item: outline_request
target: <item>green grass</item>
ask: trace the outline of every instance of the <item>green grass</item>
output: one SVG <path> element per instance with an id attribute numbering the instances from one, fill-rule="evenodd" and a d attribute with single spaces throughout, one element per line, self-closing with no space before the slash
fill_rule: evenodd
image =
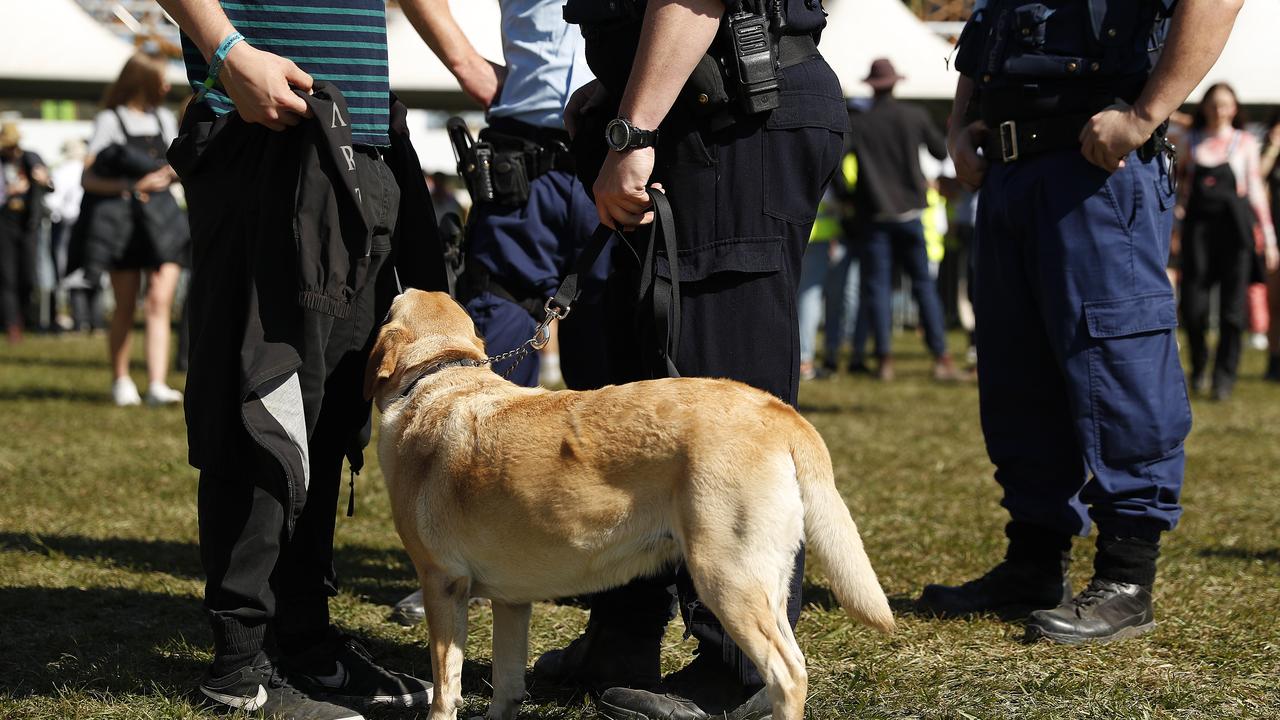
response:
<path id="1" fill-rule="evenodd" d="M 1184 522 L 1166 539 L 1157 589 L 1158 628 L 1146 639 L 1086 649 L 1022 643 L 1020 626 L 991 619 L 940 622 L 903 612 L 925 582 L 960 580 L 984 571 L 1002 552 L 1004 517 L 981 440 L 975 387 L 939 387 L 926 380 L 927 362 L 913 338 L 904 338 L 898 383 L 886 386 L 858 377 L 804 385 L 801 404 L 833 450 L 840 487 L 852 507 L 873 562 L 898 611 L 900 631 L 889 639 L 850 623 L 830 602 L 819 567 L 810 569 L 811 599 L 797 631 L 810 668 L 810 718 L 1280 718 L 1280 514 L 1280 387 L 1259 382 L 1262 355 L 1248 354 L 1235 401 L 1225 404 L 1196 403 L 1196 428 L 1189 442 Z M 18 347 L 0 349 L 0 718 L 185 718 L 201 716 L 190 694 L 209 658 L 209 635 L 200 608 L 202 582 L 196 537 L 195 472 L 187 466 L 181 410 L 114 407 L 109 404 L 103 340 L 35 338 Z M 390 605 L 412 589 L 411 571 L 395 537 L 375 457 L 359 482 L 357 516 L 338 518 L 338 564 L 344 591 L 333 603 L 338 623 L 363 636 L 386 664 L 429 676 L 425 627 L 403 630 L 384 621 Z M 465 681 L 468 714 L 482 714 L 487 697 L 490 611 L 474 607 Z M 546 604 L 535 608 L 531 650 L 535 655 L 574 638 L 586 618 L 579 608 Z M 594 717 L 586 698 L 555 694 L 534 685 L 520 717 L 571 720 Z M 672 670 L 689 656 L 675 624 L 663 660 Z M 1078 586 L 1088 577 L 1091 542 L 1079 540 L 1073 574 Z M 410 718 L 414 713 L 388 711 L 377 718 Z"/>

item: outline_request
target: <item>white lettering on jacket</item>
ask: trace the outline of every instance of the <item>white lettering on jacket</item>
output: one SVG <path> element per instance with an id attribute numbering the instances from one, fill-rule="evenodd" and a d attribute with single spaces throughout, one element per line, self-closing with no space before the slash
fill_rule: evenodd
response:
<path id="1" fill-rule="evenodd" d="M 354 160 L 354 154 L 352 146 L 346 145 L 348 146 L 340 146 L 341 151 L 348 164 L 348 171 L 354 171 L 356 166 Z"/>
<path id="2" fill-rule="evenodd" d="M 333 116 L 331 126 L 331 130 L 340 126 L 346 127 L 347 123 L 343 118 L 337 105 L 333 104 Z"/>

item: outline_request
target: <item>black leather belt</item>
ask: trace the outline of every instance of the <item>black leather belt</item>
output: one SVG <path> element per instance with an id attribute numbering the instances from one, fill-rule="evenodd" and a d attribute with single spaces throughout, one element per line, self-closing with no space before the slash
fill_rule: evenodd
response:
<path id="1" fill-rule="evenodd" d="M 1008 163 L 1049 152 L 1080 147 L 1079 135 L 1094 114 L 1090 113 L 1045 118 L 1003 121 L 990 128 L 990 137 L 984 148 L 987 160 Z"/>
<path id="2" fill-rule="evenodd" d="M 1054 151 L 1080 148 L 1079 135 L 1096 113 L 1082 113 L 1057 117 L 1003 121 L 990 128 L 991 135 L 983 148 L 988 161 L 1008 163 Z M 1163 152 L 1173 156 L 1175 149 L 1165 136 L 1169 122 L 1165 121 L 1137 151 L 1139 158 L 1145 162 Z"/>

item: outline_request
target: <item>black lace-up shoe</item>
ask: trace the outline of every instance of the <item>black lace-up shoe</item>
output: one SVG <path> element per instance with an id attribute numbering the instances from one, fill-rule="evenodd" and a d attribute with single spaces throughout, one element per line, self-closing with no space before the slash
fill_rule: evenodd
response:
<path id="1" fill-rule="evenodd" d="M 698 655 L 688 666 L 668 676 L 652 689 L 610 688 L 595 701 L 599 713 L 610 720 L 769 720 L 772 716 L 772 705 L 765 688 L 745 688 L 719 663 L 707 661 L 703 655 Z"/>
<path id="2" fill-rule="evenodd" d="M 926 586 L 917 602 L 919 611 L 943 617 L 960 617 L 989 612 L 1008 618 L 1021 617 L 1034 610 L 1057 607 L 1071 599 L 1071 589 L 1066 574 L 1066 561 L 1049 565 L 1024 561 L 1005 560 L 981 577 L 958 586 L 948 586 L 933 584 Z"/>
<path id="3" fill-rule="evenodd" d="M 302 653 L 281 659 L 281 664 L 290 679 L 298 688 L 311 695 L 348 704 L 379 705 L 402 707 L 425 707 L 431 703 L 433 687 L 431 683 L 409 675 L 388 670 L 376 663 L 368 650 L 352 637 L 331 628 L 329 636 L 321 643 Z"/>
<path id="4" fill-rule="evenodd" d="M 590 625 L 583 633 L 564 648 L 546 652 L 537 659 L 533 667 L 534 677 L 539 681 L 562 686 L 576 686 L 597 691 L 616 686 L 640 688 L 655 686 L 661 678 L 660 669 L 661 635 L 646 636 L 631 634 L 604 626 Z"/>
<path id="5" fill-rule="evenodd" d="M 1099 643 L 1135 637 L 1147 633 L 1155 627 L 1151 589 L 1141 585 L 1111 581 L 1095 577 L 1084 591 L 1059 607 L 1032 613 L 1027 622 L 1027 640 L 1044 638 L 1066 644 Z"/>
<path id="6" fill-rule="evenodd" d="M 423 591 L 419 589 L 396 603 L 389 617 L 390 621 L 405 627 L 414 627 L 425 619 L 425 612 Z"/>
<path id="7" fill-rule="evenodd" d="M 264 654 L 260 654 L 252 664 L 219 677 L 206 676 L 198 688 L 209 706 L 226 711 L 244 711 L 287 720 L 363 720 L 363 715 L 351 709 L 312 698 L 295 687 Z"/>

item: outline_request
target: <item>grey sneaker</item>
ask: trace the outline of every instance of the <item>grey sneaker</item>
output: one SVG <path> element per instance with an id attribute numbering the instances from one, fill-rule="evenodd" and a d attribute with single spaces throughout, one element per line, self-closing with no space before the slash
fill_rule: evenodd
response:
<path id="1" fill-rule="evenodd" d="M 282 718 L 286 720 L 363 720 L 363 715 L 351 709 L 312 698 L 295 688 L 264 654 L 260 654 L 251 665 L 219 677 L 207 675 L 198 687 L 208 706 L 228 712 L 241 711 L 260 713 L 268 717 Z"/>
<path id="2" fill-rule="evenodd" d="M 347 704 L 374 705 L 401 707 L 425 707 L 431 703 L 434 688 L 430 682 L 402 673 L 387 670 L 375 662 L 370 652 L 354 638 L 334 629 L 325 640 L 305 652 L 282 659 L 281 663 L 291 680 L 297 687 L 310 695 Z"/>

